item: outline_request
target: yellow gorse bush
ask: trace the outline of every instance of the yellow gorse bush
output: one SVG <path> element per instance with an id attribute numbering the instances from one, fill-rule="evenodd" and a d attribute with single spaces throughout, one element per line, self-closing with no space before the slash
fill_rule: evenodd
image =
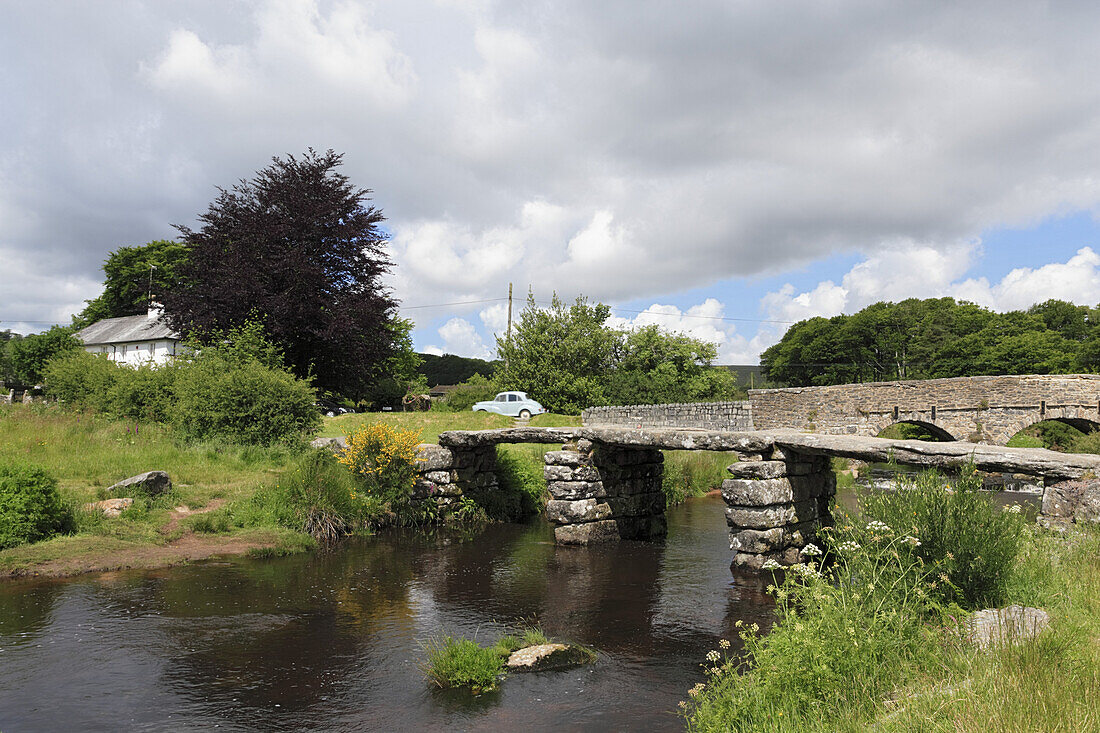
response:
<path id="1" fill-rule="evenodd" d="M 406 430 L 381 423 L 376 423 L 362 426 L 347 436 L 347 447 L 336 459 L 362 480 L 364 492 L 392 502 L 406 498 L 411 490 L 417 475 L 416 462 L 418 458 L 419 431 Z"/>

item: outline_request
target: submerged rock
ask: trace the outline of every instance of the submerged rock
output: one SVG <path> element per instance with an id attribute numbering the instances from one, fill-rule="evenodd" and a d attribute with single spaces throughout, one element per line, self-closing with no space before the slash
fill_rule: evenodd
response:
<path id="1" fill-rule="evenodd" d="M 590 662 L 593 658 L 592 653 L 580 647 L 558 643 L 549 643 L 519 649 L 511 654 L 505 664 L 509 671 L 518 672 L 528 672 L 557 670 L 569 668 Z"/>
<path id="2" fill-rule="evenodd" d="M 976 612 L 970 620 L 967 638 L 978 647 L 983 649 L 995 644 L 1011 643 L 1036 636 L 1049 627 L 1049 614 L 1042 609 L 1017 605 L 1013 605 L 1000 609 L 986 609 Z"/>

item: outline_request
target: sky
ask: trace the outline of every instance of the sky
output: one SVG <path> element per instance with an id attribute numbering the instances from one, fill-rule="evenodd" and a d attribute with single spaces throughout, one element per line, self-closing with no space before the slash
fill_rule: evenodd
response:
<path id="1" fill-rule="evenodd" d="M 343 170 L 384 211 L 394 267 L 387 283 L 413 322 L 417 350 L 491 358 L 506 323 L 508 283 L 514 285 L 516 316 L 530 292 L 538 303 L 581 296 L 612 305 L 616 326 L 657 325 L 718 343 L 719 363 L 750 364 L 797 319 L 849 313 L 881 300 L 951 296 L 1003 311 L 1054 298 L 1100 304 L 1100 22 L 1100 3 L 702 0 L 695 2 L 424 0 L 353 2 L 314 0 L 87 2 L 0 0 L 0 327 L 26 333 L 67 321 L 102 290 L 102 262 L 112 249 L 175 236 L 174 224 L 193 225 L 218 192 L 284 155 L 331 148 L 344 154 Z"/>

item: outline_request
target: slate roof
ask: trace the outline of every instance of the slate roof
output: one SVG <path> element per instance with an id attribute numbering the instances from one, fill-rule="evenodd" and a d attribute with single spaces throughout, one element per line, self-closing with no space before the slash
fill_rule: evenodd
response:
<path id="1" fill-rule="evenodd" d="M 162 317 L 150 317 L 146 315 L 135 315 L 101 320 L 77 332 L 75 336 L 86 345 L 95 345 L 166 339 L 178 340 L 179 336 L 164 321 Z"/>

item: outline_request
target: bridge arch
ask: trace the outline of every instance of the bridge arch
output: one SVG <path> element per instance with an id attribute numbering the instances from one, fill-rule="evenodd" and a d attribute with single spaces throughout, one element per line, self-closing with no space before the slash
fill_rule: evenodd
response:
<path id="1" fill-rule="evenodd" d="M 1066 425 L 1086 434 L 1100 431 L 1100 422 L 1092 417 L 1074 416 L 1042 416 L 1040 420 L 1035 418 L 1040 416 L 1030 416 L 1022 419 L 1006 431 L 1005 442 L 1009 441 L 1027 429 L 1047 423 L 1060 423 Z"/>
<path id="2" fill-rule="evenodd" d="M 919 428 L 932 437 L 931 442 L 947 442 L 960 440 L 944 427 L 927 421 L 916 419 L 908 419 L 890 420 L 888 419 L 881 424 L 878 430 L 870 437 L 883 437 L 883 433 L 895 426 L 914 426 Z M 925 440 L 925 438 L 915 438 L 918 439 Z"/>

